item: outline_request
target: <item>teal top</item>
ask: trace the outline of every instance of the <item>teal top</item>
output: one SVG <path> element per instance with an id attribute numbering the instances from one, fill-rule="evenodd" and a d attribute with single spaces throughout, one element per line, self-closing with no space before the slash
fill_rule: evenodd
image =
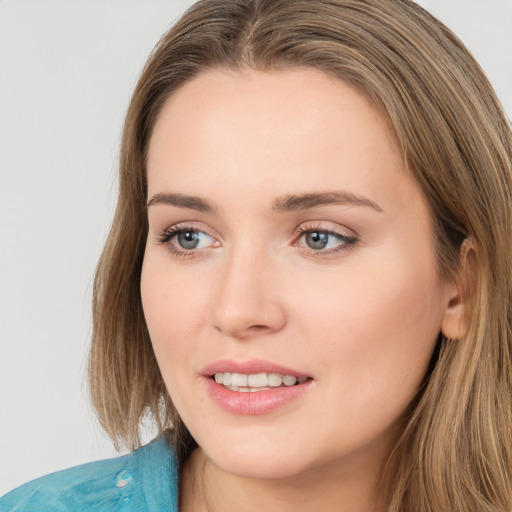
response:
<path id="1" fill-rule="evenodd" d="M 175 456 L 162 434 L 153 441 L 128 455 L 106 460 L 98 461 L 82 465 L 48 475 L 18 487 L 0 499 L 0 512 L 167 512 L 178 512 L 178 473 Z"/>

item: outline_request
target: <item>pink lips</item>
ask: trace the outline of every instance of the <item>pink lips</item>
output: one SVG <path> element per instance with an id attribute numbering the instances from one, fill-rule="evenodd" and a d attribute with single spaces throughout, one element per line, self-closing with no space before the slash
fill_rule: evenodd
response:
<path id="1" fill-rule="evenodd" d="M 290 403 L 302 395 L 311 385 L 313 381 L 309 379 L 303 383 L 287 387 L 278 387 L 263 391 L 249 392 L 243 392 L 233 391 L 218 383 L 211 377 L 216 373 L 241 373 L 246 374 L 269 373 L 278 373 L 284 375 L 292 375 L 298 377 L 308 376 L 303 373 L 268 361 L 260 360 L 241 361 L 227 360 L 221 360 L 205 367 L 201 373 L 204 378 L 206 389 L 211 399 L 224 410 L 231 413 L 243 415 L 256 415 L 269 413 Z"/>

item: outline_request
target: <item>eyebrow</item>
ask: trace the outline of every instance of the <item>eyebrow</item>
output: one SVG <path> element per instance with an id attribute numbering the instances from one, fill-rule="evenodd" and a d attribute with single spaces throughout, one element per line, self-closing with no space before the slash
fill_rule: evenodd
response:
<path id="1" fill-rule="evenodd" d="M 291 195 L 279 198 L 274 202 L 273 209 L 278 212 L 309 209 L 320 206 L 333 204 L 338 205 L 360 206 L 372 208 L 379 212 L 383 212 L 379 205 L 368 199 L 346 191 L 328 191 L 319 193 L 310 193 L 299 195 Z"/>
<path id="2" fill-rule="evenodd" d="M 329 191 L 317 193 L 295 194 L 284 196 L 275 200 L 273 206 L 273 210 L 277 212 L 283 212 L 312 209 L 313 208 L 326 205 L 337 205 L 360 206 L 372 208 L 378 212 L 383 212 L 382 208 L 376 203 L 368 199 L 346 191 Z M 148 208 L 154 205 L 161 204 L 170 205 L 182 208 L 192 209 L 200 212 L 209 213 L 215 213 L 216 209 L 204 199 L 194 196 L 190 196 L 177 193 L 157 193 L 148 202 L 146 206 Z"/>
<path id="3" fill-rule="evenodd" d="M 170 205 L 182 208 L 191 209 L 207 213 L 213 213 L 215 210 L 208 202 L 198 197 L 185 195 L 176 193 L 157 193 L 149 201 L 146 206 L 147 209 L 151 206 L 159 204 Z"/>

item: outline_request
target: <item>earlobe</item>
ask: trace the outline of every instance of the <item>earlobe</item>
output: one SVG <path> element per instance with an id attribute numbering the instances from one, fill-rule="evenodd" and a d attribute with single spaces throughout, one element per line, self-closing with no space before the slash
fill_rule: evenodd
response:
<path id="1" fill-rule="evenodd" d="M 470 319 L 470 300 L 474 289 L 474 285 L 476 266 L 476 254 L 474 242 L 467 237 L 461 245 L 460 256 L 459 271 L 455 279 L 451 282 L 447 284 L 447 299 L 442 321 L 441 331 L 444 336 L 449 339 L 459 339 L 466 335 L 469 327 Z"/>
<path id="2" fill-rule="evenodd" d="M 467 332 L 468 326 L 469 326 L 466 303 L 462 299 L 460 294 L 457 296 L 450 300 L 444 312 L 441 329 L 442 334 L 449 339 L 461 339 Z"/>

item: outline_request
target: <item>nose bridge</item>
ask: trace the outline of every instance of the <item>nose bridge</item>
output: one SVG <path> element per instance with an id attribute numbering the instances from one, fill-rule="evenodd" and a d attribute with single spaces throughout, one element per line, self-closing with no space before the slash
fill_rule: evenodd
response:
<path id="1" fill-rule="evenodd" d="M 285 324 L 285 315 L 283 305 L 279 299 L 278 281 L 271 255 L 266 245 L 249 240 L 244 240 L 235 244 L 227 251 L 222 272 L 218 276 L 218 290 L 214 306 L 213 322 L 216 329 L 231 336 L 241 338 L 249 337 L 257 333 L 266 333 L 278 331 Z"/>

